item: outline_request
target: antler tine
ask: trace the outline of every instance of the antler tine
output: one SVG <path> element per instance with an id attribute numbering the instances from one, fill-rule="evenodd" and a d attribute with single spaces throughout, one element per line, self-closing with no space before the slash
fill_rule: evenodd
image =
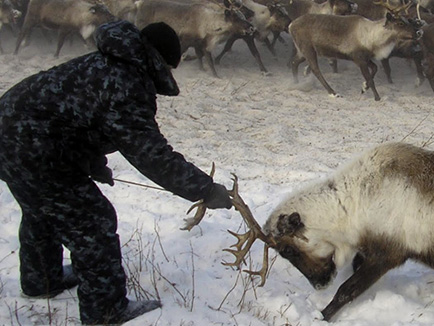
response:
<path id="1" fill-rule="evenodd" d="M 228 266 L 232 266 L 239 267 L 244 260 L 244 258 L 247 254 L 256 239 L 256 238 L 252 236 L 252 232 L 250 231 L 247 232 L 243 234 L 238 234 L 229 230 L 228 231 L 228 232 L 237 238 L 238 242 L 230 247 L 236 247 L 236 250 L 230 249 L 225 249 L 222 251 L 226 251 L 234 255 L 236 259 L 233 263 L 223 263 L 223 265 Z M 243 245 L 247 242 L 245 246 Z"/>
<path id="2" fill-rule="evenodd" d="M 410 0 L 406 3 L 404 1 L 404 5 L 403 3 L 401 10 L 400 8 L 400 11 L 405 11 L 406 13 L 407 14 L 408 14 L 408 10 L 413 4 L 414 3 Z"/>
<path id="3" fill-rule="evenodd" d="M 258 271 L 242 270 L 245 272 L 251 275 L 257 275 L 261 276 L 261 282 L 258 287 L 262 287 L 265 283 L 268 271 L 268 251 L 269 247 L 266 243 L 264 246 L 263 259 L 262 268 Z"/>
<path id="4" fill-rule="evenodd" d="M 265 235 L 262 231 L 261 228 L 254 218 L 250 210 L 238 193 L 238 177 L 233 173 L 233 180 L 234 182 L 233 189 L 229 191 L 232 198 L 232 203 L 236 210 L 238 210 L 250 230 L 244 234 L 239 234 L 229 231 L 233 235 L 239 240 L 236 244 L 231 246 L 236 248 L 236 250 L 230 249 L 223 250 L 232 253 L 236 258 L 235 262 L 231 263 L 224 263 L 225 266 L 240 266 L 256 239 L 261 239 L 265 243 L 264 248 L 263 265 L 260 271 L 255 271 L 243 270 L 251 275 L 261 275 L 261 282 L 259 286 L 264 286 L 268 269 L 268 251 L 269 247 L 274 247 L 276 244 L 274 239 L 270 236 Z"/>
<path id="5" fill-rule="evenodd" d="M 206 207 L 202 199 L 191 206 L 187 212 L 187 216 L 193 209 L 197 208 L 197 210 L 194 216 L 195 217 L 183 219 L 186 223 L 184 227 L 180 228 L 180 230 L 186 230 L 190 231 L 193 227 L 199 224 L 205 215 L 206 211 Z M 215 172 L 215 165 L 213 161 L 210 176 L 213 177 Z"/>
<path id="6" fill-rule="evenodd" d="M 232 203 L 236 210 L 238 210 L 251 231 L 255 234 L 256 238 L 258 238 L 265 242 L 270 244 L 270 246 L 274 246 L 275 242 L 273 238 L 265 235 L 262 231 L 261 226 L 257 222 L 253 216 L 249 208 L 240 196 L 238 190 L 238 179 L 236 175 L 232 173 L 234 183 L 232 188 L 229 192 L 232 198 Z"/>
<path id="7" fill-rule="evenodd" d="M 407 11 L 408 9 L 412 4 L 411 0 L 410 2 L 409 0 L 408 3 L 404 3 L 403 5 L 399 5 L 395 7 L 391 7 L 393 6 L 389 3 L 389 0 L 386 0 L 386 3 L 384 0 L 381 0 L 377 1 L 372 2 L 377 5 L 380 5 L 384 7 L 388 10 L 394 15 L 397 16 L 402 11 Z"/>

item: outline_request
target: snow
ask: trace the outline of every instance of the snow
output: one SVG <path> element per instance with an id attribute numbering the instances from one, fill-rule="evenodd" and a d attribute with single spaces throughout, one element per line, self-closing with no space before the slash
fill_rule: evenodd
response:
<path id="1" fill-rule="evenodd" d="M 336 168 L 367 148 L 388 141 L 402 141 L 433 149 L 433 132 L 432 91 L 427 81 L 416 89 L 414 85 L 416 77 L 414 65 L 403 59 L 391 60 L 394 84 L 388 84 L 381 68 L 375 79 L 381 101 L 375 102 L 371 91 L 361 95 L 362 75 L 352 62 L 339 61 L 339 74 L 333 74 L 326 61 L 321 59 L 321 67 L 326 79 L 343 98 L 331 98 L 313 76 L 300 76 L 300 84 L 294 84 L 287 63 L 291 47 L 285 44 L 277 43 L 278 60 L 274 59 L 261 44 L 258 48 L 272 76 L 263 76 L 243 42 L 239 40 L 217 68 L 220 78 L 214 78 L 209 71 L 198 71 L 197 61 L 184 61 L 174 72 L 182 93 L 176 98 L 159 96 L 157 119 L 163 133 L 174 148 L 204 171 L 210 171 L 213 161 L 216 165 L 215 181 L 232 188 L 232 172 L 238 176 L 240 193 L 261 225 L 286 194 L 308 182 L 333 172 Z M 260 326 L 267 325 L 320 326 L 329 324 L 322 320 L 320 311 L 329 303 L 337 289 L 352 273 L 349 265 L 340 271 L 334 283 L 328 289 L 316 291 L 288 261 L 271 253 L 272 267 L 265 285 L 258 288 L 259 280 L 221 263 L 235 260 L 231 254 L 221 250 L 232 246 L 237 240 L 226 231 L 245 232 L 241 216 L 234 209 L 209 211 L 200 225 L 189 232 L 180 230 L 191 203 L 164 191 L 116 182 L 114 187 L 101 185 L 101 189 L 116 207 L 125 269 L 129 275 L 129 299 L 161 299 L 163 307 L 130 321 L 126 325 L 169 325 L 180 326 L 227 325 Z M 399 268 L 390 271 L 362 295 L 339 311 L 331 323 L 338 326 L 371 326 L 434 325 L 434 274 L 431 269 L 414 262 L 409 262 Z M 75 289 L 65 292 L 50 300 L 37 300 L 22 297 L 19 284 L 18 233 L 20 210 L 4 183 L 0 183 L 0 325 L 79 325 L 78 303 Z M 6 54 L 0 55 L 0 94 L 25 77 L 89 51 L 78 40 L 65 44 L 58 59 L 52 58 L 56 45 L 40 35 L 39 42 L 34 40 L 16 56 L 12 55 L 14 40 L 8 33 L 3 44 Z M 118 154 L 109 155 L 109 164 L 116 178 L 156 186 L 135 170 Z M 244 268 L 259 269 L 262 261 L 262 246 L 256 242 Z"/>

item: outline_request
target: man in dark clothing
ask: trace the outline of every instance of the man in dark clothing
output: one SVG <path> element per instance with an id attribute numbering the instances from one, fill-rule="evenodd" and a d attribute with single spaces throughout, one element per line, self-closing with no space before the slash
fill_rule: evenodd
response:
<path id="1" fill-rule="evenodd" d="M 101 25 L 95 34 L 99 51 L 88 54 L 24 79 L 4 94 L 0 100 L 0 178 L 5 181 L 22 209 L 22 219 L 19 232 L 21 285 L 24 294 L 33 297 L 51 297 L 77 284 L 81 320 L 83 324 L 122 323 L 161 305 L 155 301 L 129 301 L 126 297 L 125 274 L 121 264 L 121 254 L 115 209 L 92 180 L 113 185 L 111 171 L 106 165 L 106 154 L 118 151 L 141 173 L 164 188 L 190 201 L 203 200 L 208 208 L 231 208 L 231 200 L 225 187 L 213 182 L 212 178 L 184 159 L 182 155 L 174 151 L 160 132 L 155 120 L 156 108 L 156 94 L 174 96 L 180 93 L 168 65 L 176 67 L 180 59 L 179 41 L 174 31 L 163 23 L 150 25 L 141 31 L 125 20 Z M 62 267 L 63 245 L 71 251 L 72 266 Z"/>

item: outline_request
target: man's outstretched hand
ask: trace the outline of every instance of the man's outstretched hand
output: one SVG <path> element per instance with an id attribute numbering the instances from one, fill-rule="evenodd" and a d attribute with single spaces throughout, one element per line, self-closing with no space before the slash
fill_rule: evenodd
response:
<path id="1" fill-rule="evenodd" d="M 232 207 L 232 201 L 229 195 L 228 191 L 225 186 L 222 185 L 214 182 L 214 186 L 203 202 L 207 208 L 212 209 L 224 208 L 229 209 Z"/>

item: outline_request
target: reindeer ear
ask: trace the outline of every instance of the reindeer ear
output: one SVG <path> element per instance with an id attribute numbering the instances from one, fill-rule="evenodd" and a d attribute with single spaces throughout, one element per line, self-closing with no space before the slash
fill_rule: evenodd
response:
<path id="1" fill-rule="evenodd" d="M 304 228 L 304 224 L 301 221 L 301 219 L 299 213 L 295 212 L 289 215 L 285 214 L 283 214 L 279 215 L 277 225 L 277 229 L 280 235 L 284 235 L 293 236 L 295 235 Z"/>

